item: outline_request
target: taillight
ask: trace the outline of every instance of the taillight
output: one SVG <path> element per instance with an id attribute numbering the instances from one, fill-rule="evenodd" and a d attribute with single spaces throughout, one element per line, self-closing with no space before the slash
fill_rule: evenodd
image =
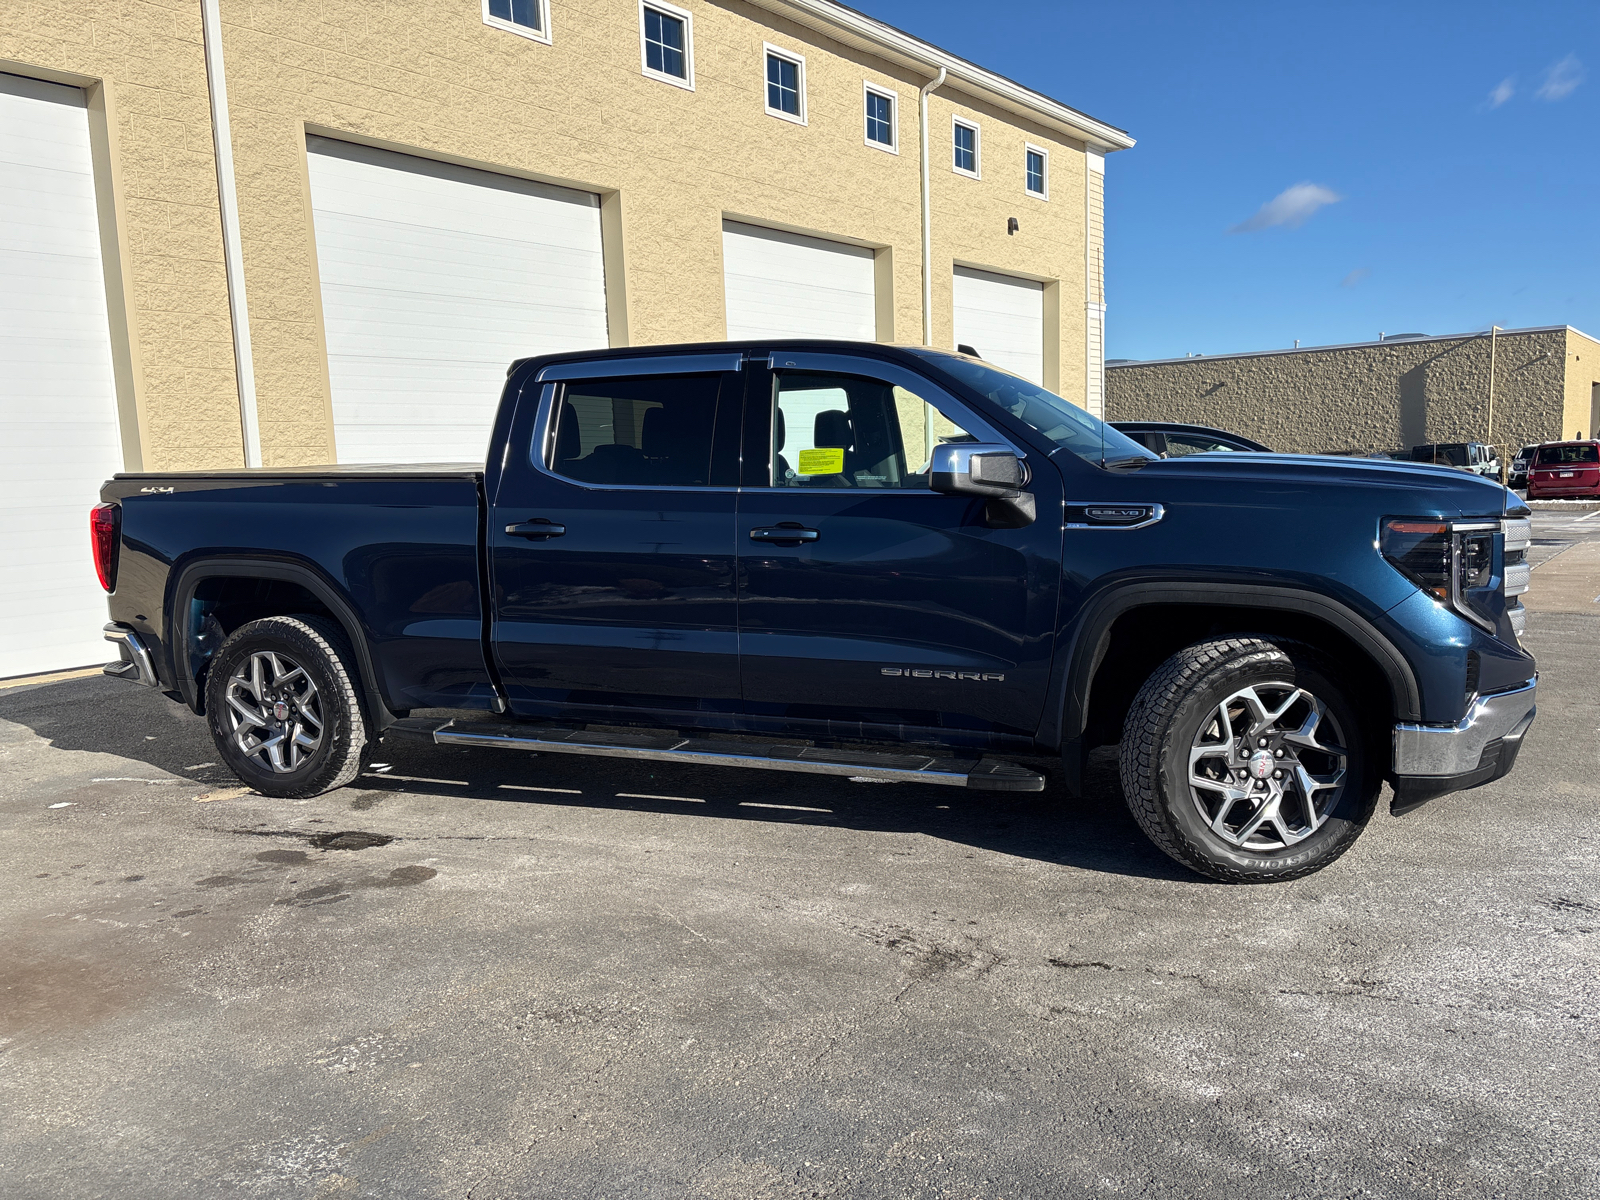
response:
<path id="1" fill-rule="evenodd" d="M 92 508 L 90 522 L 91 542 L 96 570 L 103 589 L 110 594 L 115 588 L 120 522 L 120 505 L 112 503 L 101 503 Z"/>

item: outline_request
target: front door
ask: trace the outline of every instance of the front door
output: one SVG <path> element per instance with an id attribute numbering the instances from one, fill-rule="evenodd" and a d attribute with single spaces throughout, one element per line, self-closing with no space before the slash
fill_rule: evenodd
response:
<path id="1" fill-rule="evenodd" d="M 490 504 L 488 537 L 493 599 L 492 646 L 514 713 L 602 720 L 610 717 L 699 719 L 738 711 L 734 529 L 741 385 L 738 355 L 720 355 L 572 364 L 547 369 L 520 398 L 503 475 Z"/>
<path id="2" fill-rule="evenodd" d="M 982 500 L 935 493 L 928 486 L 931 449 L 943 440 L 1009 441 L 929 380 L 897 365 L 850 356 L 779 354 L 772 370 L 752 369 L 745 421 L 744 473 L 737 516 L 741 678 L 746 713 L 757 725 L 807 732 L 915 737 L 964 731 L 979 742 L 1031 736 L 1038 725 L 1048 681 L 1060 571 L 1060 477 L 1038 454 L 1031 457 L 1039 520 L 1023 529 L 990 528 Z"/>

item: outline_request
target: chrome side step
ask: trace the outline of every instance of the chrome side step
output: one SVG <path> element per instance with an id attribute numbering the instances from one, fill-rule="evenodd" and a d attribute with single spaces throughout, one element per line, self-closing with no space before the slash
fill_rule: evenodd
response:
<path id="1" fill-rule="evenodd" d="M 159 681 L 148 649 L 137 633 L 129 627 L 114 622 L 104 625 L 104 639 L 118 646 L 120 656 L 117 661 L 106 664 L 103 668 L 104 675 L 152 687 L 159 687 Z"/>
<path id="2" fill-rule="evenodd" d="M 954 786 L 989 791 L 1038 792 L 1045 788 L 1045 776 L 1021 766 L 993 759 L 942 758 L 922 753 L 838 750 L 804 745 L 684 736 L 670 731 L 602 732 L 551 725 L 479 721 L 434 723 L 407 718 L 386 731 L 430 736 L 436 744 L 472 746 L 789 771 Z"/>

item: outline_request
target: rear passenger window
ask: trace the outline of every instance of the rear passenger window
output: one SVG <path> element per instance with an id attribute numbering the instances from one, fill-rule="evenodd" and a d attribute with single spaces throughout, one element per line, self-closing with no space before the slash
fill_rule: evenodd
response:
<path id="1" fill-rule="evenodd" d="M 566 385 L 556 413 L 547 466 L 557 474 L 584 483 L 637 486 L 709 487 L 715 416 L 721 375 L 709 374 L 576 382 Z"/>
<path id="2" fill-rule="evenodd" d="M 772 486 L 780 487 L 887 489 L 926 488 L 933 447 L 944 442 L 976 440 L 946 414 L 914 392 L 887 382 L 858 376 L 786 371 L 776 374 L 773 420 Z"/>

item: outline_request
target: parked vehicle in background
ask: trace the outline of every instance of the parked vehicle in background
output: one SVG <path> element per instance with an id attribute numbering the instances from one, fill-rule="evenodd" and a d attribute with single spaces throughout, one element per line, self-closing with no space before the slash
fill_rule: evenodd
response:
<path id="1" fill-rule="evenodd" d="M 1585 498 L 1600 496 L 1600 440 L 1544 444 L 1536 449 L 1528 477 L 1528 499 Z"/>
<path id="2" fill-rule="evenodd" d="M 1204 426 L 1169 422 L 1125 422 L 1109 422 L 1112 427 L 1164 458 L 1211 452 L 1241 452 L 1272 453 L 1271 448 L 1237 434 Z"/>
<path id="3" fill-rule="evenodd" d="M 221 760 L 252 788 L 271 797 L 309 797 L 353 781 L 378 739 L 408 735 L 439 744 L 793 771 L 1012 792 L 1042 791 L 1045 776 L 1007 756 L 1055 756 L 1065 791 L 1079 795 L 1090 750 L 1119 745 L 1122 789 L 1133 816 L 1158 848 L 1196 870 L 1233 883 L 1297 878 L 1332 862 L 1355 841 L 1389 781 L 1395 813 L 1508 773 L 1535 715 L 1536 663 L 1520 646 L 1531 520 L 1502 487 L 1436 468 L 1299 456 L 1194 453 L 1165 460 L 1046 388 L 962 354 L 853 342 L 754 341 L 548 355 L 512 365 L 483 465 L 268 468 L 121 475 L 105 486 L 90 529 L 121 658 L 107 673 L 158 688 L 207 716 Z"/>
<path id="4" fill-rule="evenodd" d="M 1508 485 L 1514 488 L 1527 488 L 1530 469 L 1534 455 L 1541 444 L 1530 444 L 1522 446 L 1512 460 L 1508 475 Z"/>
<path id="5" fill-rule="evenodd" d="M 1411 448 L 1410 461 L 1452 467 L 1498 481 L 1500 474 L 1500 462 L 1491 446 L 1478 442 L 1464 442 L 1420 445 Z"/>

